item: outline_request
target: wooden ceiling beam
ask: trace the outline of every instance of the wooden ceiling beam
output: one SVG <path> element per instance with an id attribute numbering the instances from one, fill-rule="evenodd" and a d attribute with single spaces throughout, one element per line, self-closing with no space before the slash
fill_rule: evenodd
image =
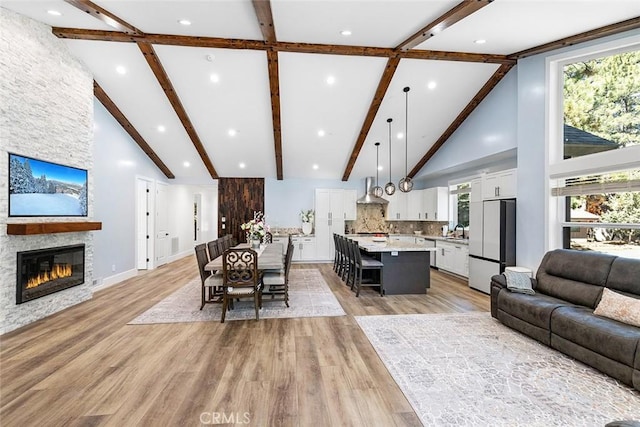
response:
<path id="1" fill-rule="evenodd" d="M 270 42 L 276 42 L 276 35 L 271 6 L 270 0 L 251 0 L 257 17 L 264 40 Z"/>
<path id="2" fill-rule="evenodd" d="M 174 179 L 175 176 L 159 157 L 115 104 L 98 83 L 94 81 L 94 95 L 138 145 L 143 151 L 164 174 L 168 179 Z"/>
<path id="3" fill-rule="evenodd" d="M 100 20 L 116 30 L 128 34 L 143 34 L 140 30 L 104 9 L 88 0 L 65 0 L 65 2 Z"/>
<path id="4" fill-rule="evenodd" d="M 388 60 L 384 71 L 379 83 L 360 131 L 356 142 L 351 154 L 343 175 L 342 180 L 347 181 L 351 173 L 360 152 L 377 113 L 382 102 L 400 61 L 400 57 L 393 57 Z"/>
<path id="5" fill-rule="evenodd" d="M 409 50 L 420 44 L 439 33 L 491 3 L 494 0 L 464 0 L 453 8 L 415 33 L 398 45 L 396 49 L 404 52 Z"/>
<path id="6" fill-rule="evenodd" d="M 451 136 L 482 101 L 504 77 L 514 65 L 510 64 L 501 65 L 480 90 L 462 111 L 422 158 L 412 169 L 408 175 L 413 179 L 417 174 Z"/>
<path id="7" fill-rule="evenodd" d="M 568 37 L 525 50 L 507 56 L 510 59 L 517 60 L 530 56 L 554 50 L 605 37 L 640 28 L 640 17 L 637 17 L 609 25 Z"/>
<path id="8" fill-rule="evenodd" d="M 51 32 L 59 38 L 134 43 L 141 42 L 159 45 L 164 45 L 245 50 L 272 50 L 280 52 L 308 53 L 373 57 L 422 59 L 507 64 L 512 64 L 516 61 L 504 55 L 422 50 L 413 50 L 406 52 L 399 52 L 391 48 L 360 46 L 283 42 L 270 42 L 259 40 L 232 39 L 159 34 L 149 34 L 135 35 L 118 32 L 99 30 L 53 27 Z"/>
<path id="9" fill-rule="evenodd" d="M 278 52 L 272 51 L 267 51 L 268 65 L 271 99 L 272 118 L 274 138 L 274 146 L 276 165 L 277 180 L 283 180 L 283 160 L 281 134 L 281 114 L 279 88 Z"/>
<path id="10" fill-rule="evenodd" d="M 207 153 L 176 92 L 165 70 L 151 45 L 147 43 L 137 43 L 145 59 L 149 65 L 159 83 L 195 147 L 210 175 L 214 179 L 218 179 L 218 175 Z"/>

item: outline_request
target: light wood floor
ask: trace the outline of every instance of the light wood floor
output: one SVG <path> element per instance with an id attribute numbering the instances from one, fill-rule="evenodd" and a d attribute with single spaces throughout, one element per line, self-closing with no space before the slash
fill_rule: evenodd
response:
<path id="1" fill-rule="evenodd" d="M 239 422 L 260 426 L 333 426 L 337 425 L 392 426 L 421 425 L 408 402 L 387 371 L 353 317 L 358 315 L 489 311 L 489 297 L 468 288 L 465 282 L 433 270 L 431 289 L 427 295 L 381 297 L 373 290 L 365 290 L 358 299 L 337 277 L 329 264 L 295 264 L 292 268 L 318 268 L 347 313 L 347 317 L 279 319 L 179 324 L 130 325 L 126 323 L 195 277 L 197 273 L 195 258 L 188 257 L 94 294 L 93 299 L 0 337 L 0 426 L 130 426 L 135 425 L 182 426 Z"/>

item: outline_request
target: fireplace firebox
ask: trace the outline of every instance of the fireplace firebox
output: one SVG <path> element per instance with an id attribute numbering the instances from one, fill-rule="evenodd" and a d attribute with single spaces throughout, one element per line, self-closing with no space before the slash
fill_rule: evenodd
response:
<path id="1" fill-rule="evenodd" d="M 19 304 L 51 294 L 65 289 L 83 284 L 84 280 L 85 245 L 82 244 L 20 252 L 17 253 L 17 282 L 16 303 Z"/>

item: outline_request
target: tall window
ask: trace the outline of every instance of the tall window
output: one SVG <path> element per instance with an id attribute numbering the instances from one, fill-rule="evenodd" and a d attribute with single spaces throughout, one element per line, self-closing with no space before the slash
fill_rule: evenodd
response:
<path id="1" fill-rule="evenodd" d="M 551 192 L 550 215 L 550 248 L 561 247 L 603 252 L 640 259 L 640 36 L 626 38 L 559 55 L 549 59 L 551 88 L 557 88 L 557 92 L 552 91 L 550 107 L 550 158 L 549 173 Z"/>
<path id="2" fill-rule="evenodd" d="M 449 186 L 450 194 L 450 212 L 452 212 L 450 220 L 450 226 L 454 227 L 461 224 L 464 228 L 469 226 L 469 206 L 471 186 L 469 182 Z"/>

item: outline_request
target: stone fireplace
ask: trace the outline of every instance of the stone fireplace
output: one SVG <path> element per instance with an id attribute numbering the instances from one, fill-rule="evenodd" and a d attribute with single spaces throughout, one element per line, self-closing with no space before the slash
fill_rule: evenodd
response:
<path id="1" fill-rule="evenodd" d="M 85 260 L 85 244 L 67 246 L 19 252 L 17 253 L 16 286 L 16 304 L 20 304 L 72 287 L 84 284 Z"/>

